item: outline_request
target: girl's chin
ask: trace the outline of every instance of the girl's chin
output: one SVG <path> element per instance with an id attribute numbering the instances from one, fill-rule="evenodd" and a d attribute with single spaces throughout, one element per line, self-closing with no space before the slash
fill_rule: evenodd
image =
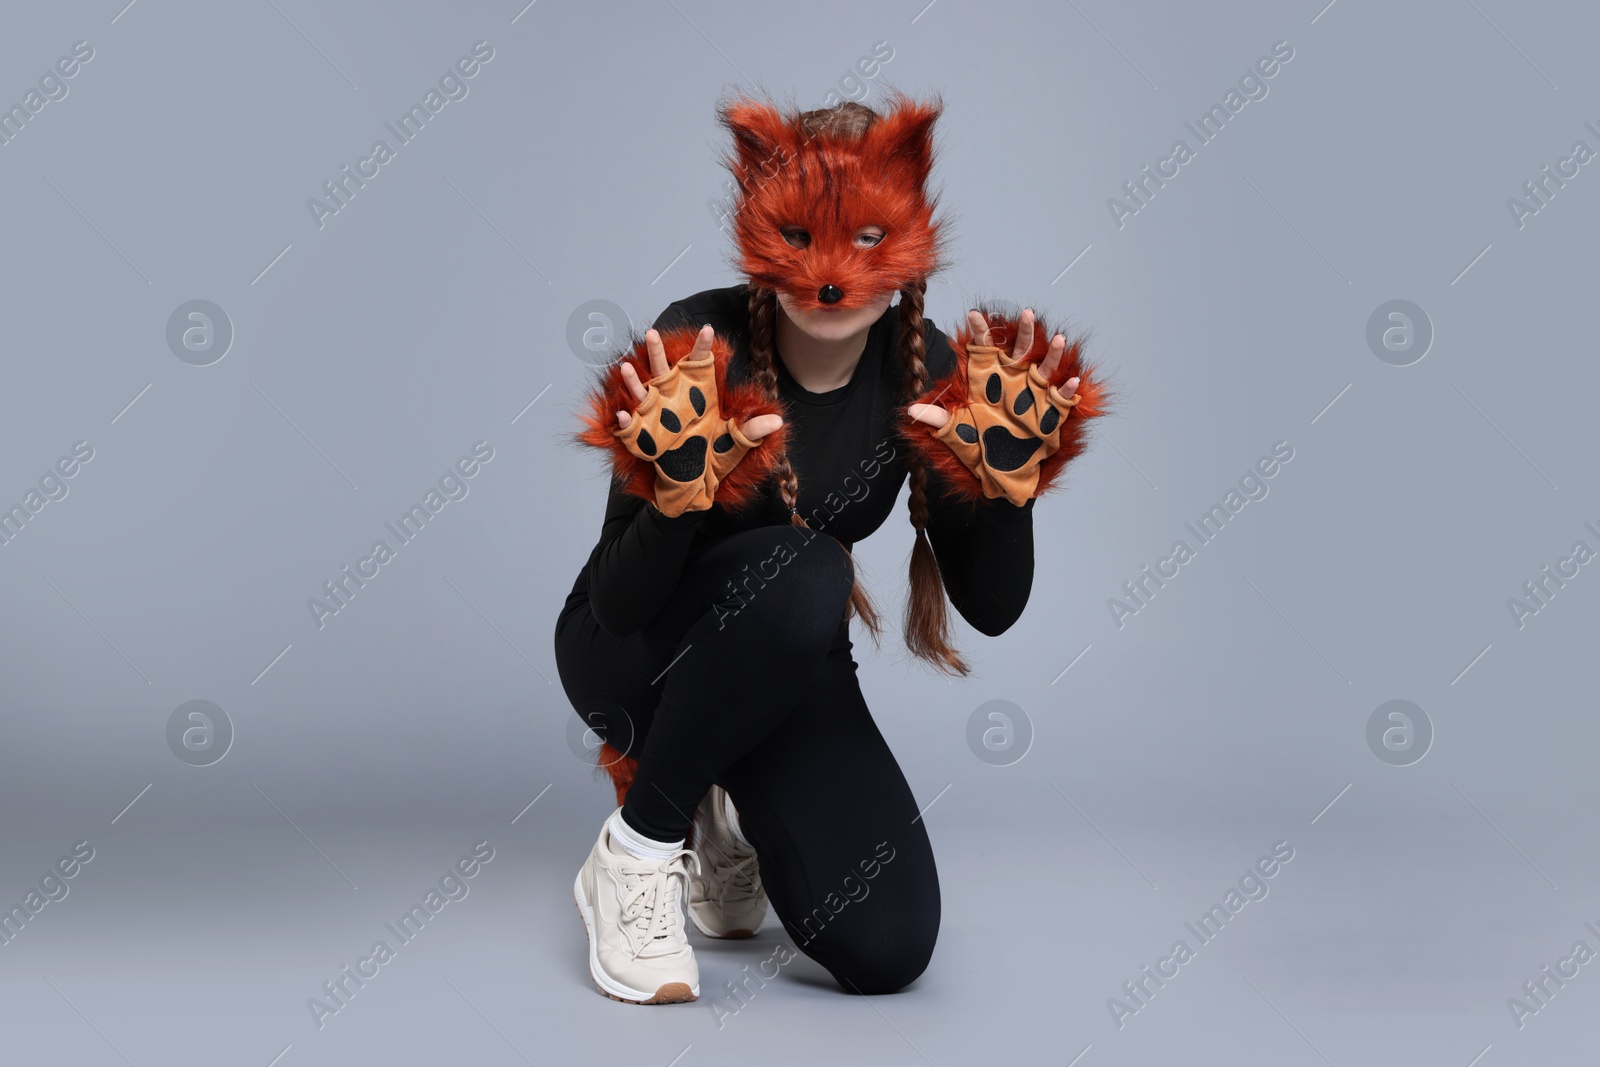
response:
<path id="1" fill-rule="evenodd" d="M 833 339 L 840 339 L 847 337 L 872 324 L 878 316 L 869 309 L 855 309 L 840 311 L 815 311 L 804 314 L 804 324 L 807 330 L 818 336 Z"/>

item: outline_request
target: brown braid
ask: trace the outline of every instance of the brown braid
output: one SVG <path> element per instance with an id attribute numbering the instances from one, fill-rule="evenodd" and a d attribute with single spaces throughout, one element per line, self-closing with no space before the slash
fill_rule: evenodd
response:
<path id="1" fill-rule="evenodd" d="M 909 512 L 917 536 L 910 559 L 910 590 L 905 613 L 904 637 L 909 651 L 947 673 L 964 676 L 970 669 L 951 642 L 949 610 L 935 555 L 925 530 L 929 519 L 926 464 L 919 453 L 908 447 L 906 457 L 910 485 Z M 910 402 L 927 389 L 929 376 L 925 363 L 925 329 L 923 313 L 926 278 L 907 282 L 900 290 L 898 356 L 904 371 L 905 402 Z M 750 355 L 757 382 L 770 399 L 778 400 L 773 338 L 777 311 L 776 292 L 751 285 L 749 297 Z M 835 106 L 804 112 L 800 117 L 808 136 L 828 132 L 860 136 L 882 116 L 868 106 L 847 100 Z M 859 615 L 877 642 L 883 626 L 878 612 L 858 576 L 852 587 L 847 616 Z M 785 453 L 775 468 L 782 499 L 791 511 L 791 523 L 809 528 L 797 511 L 798 479 Z"/>
<path id="2" fill-rule="evenodd" d="M 774 360 L 774 338 L 777 296 L 775 291 L 752 285 L 749 291 L 749 353 L 756 383 L 773 403 L 779 403 L 778 381 Z M 882 624 L 880 615 L 858 575 L 853 582 L 845 617 L 859 616 L 876 643 L 881 636 Z M 789 508 L 792 525 L 810 529 L 798 510 L 798 480 L 785 451 L 775 462 L 775 474 L 783 502 Z M 851 553 L 853 573 L 855 560 Z"/>
<path id="3" fill-rule="evenodd" d="M 916 535 L 909 568 L 910 594 L 907 601 L 904 630 L 907 646 L 914 653 L 947 673 L 965 676 L 970 670 L 952 643 L 948 607 L 936 557 L 925 530 L 930 516 L 927 501 L 927 468 L 921 453 L 907 447 L 906 458 L 910 484 L 909 513 Z M 929 377 L 925 362 L 925 326 L 923 312 L 926 279 L 917 279 L 901 287 L 899 306 L 898 357 L 904 370 L 903 390 L 909 402 L 927 390 Z"/>

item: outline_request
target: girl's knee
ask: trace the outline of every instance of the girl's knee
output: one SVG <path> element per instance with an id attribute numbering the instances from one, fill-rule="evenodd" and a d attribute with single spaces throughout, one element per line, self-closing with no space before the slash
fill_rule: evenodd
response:
<path id="1" fill-rule="evenodd" d="M 831 636 L 844 613 L 854 581 L 853 564 L 843 546 L 829 535 L 793 526 L 766 527 L 740 535 L 750 539 L 743 552 L 744 562 L 729 574 L 719 599 L 719 616 L 751 614 L 771 620 L 782 620 L 785 625 L 814 626 L 822 636 Z"/>
<path id="2" fill-rule="evenodd" d="M 911 892 L 896 894 L 893 900 L 871 896 L 875 906 L 847 902 L 836 914 L 826 907 L 826 900 L 807 915 L 783 917 L 785 927 L 802 951 L 827 969 L 844 991 L 869 995 L 898 992 L 926 971 L 934 949 L 940 922 L 940 908 L 936 882 Z"/>
<path id="3" fill-rule="evenodd" d="M 937 937 L 938 925 L 937 917 L 908 918 L 880 925 L 871 931 L 871 936 L 848 939 L 831 947 L 822 962 L 844 991 L 865 995 L 891 994 L 902 990 L 924 973 L 931 959 Z"/>

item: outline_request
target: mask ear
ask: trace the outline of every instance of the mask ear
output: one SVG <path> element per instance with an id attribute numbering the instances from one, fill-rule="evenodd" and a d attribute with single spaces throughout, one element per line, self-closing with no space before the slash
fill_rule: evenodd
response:
<path id="1" fill-rule="evenodd" d="M 746 187 L 763 177 L 772 175 L 789 154 L 787 147 L 790 135 L 787 123 L 775 107 L 741 97 L 718 108 L 718 120 L 732 136 L 737 154 L 727 160 L 728 167 L 742 187 Z"/>
<path id="2" fill-rule="evenodd" d="M 900 93 L 896 93 L 888 112 L 866 135 L 867 141 L 878 155 L 885 170 L 892 170 L 919 189 L 924 185 L 931 171 L 934 160 L 933 130 L 943 110 L 942 99 L 937 95 L 927 102 L 918 102 Z"/>

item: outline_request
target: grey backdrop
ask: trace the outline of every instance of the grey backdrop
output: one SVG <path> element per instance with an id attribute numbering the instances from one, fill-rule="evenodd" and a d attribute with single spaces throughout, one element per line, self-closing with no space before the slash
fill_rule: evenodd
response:
<path id="1" fill-rule="evenodd" d="M 61 886 L 0 950 L 4 1059 L 80 1064 L 595 1063 L 1025 1063 L 1552 1064 L 1593 1053 L 1600 1007 L 1600 872 L 1594 710 L 1597 601 L 1600 504 L 1594 460 L 1596 167 L 1572 155 L 1600 148 L 1595 12 L 1580 3 L 1414 2 L 752 4 L 705 0 L 436 4 L 100 1 L 10 6 L 0 33 L 0 104 L 20 104 L 0 151 L 6 225 L 0 296 L 6 326 L 0 504 L 24 506 L 0 551 L 4 906 Z M 555 613 L 598 532 L 606 476 L 596 457 L 564 444 L 589 369 L 568 325 L 593 300 L 646 324 L 671 300 L 735 280 L 711 204 L 722 192 L 717 95 L 756 84 L 802 105 L 943 91 L 936 184 L 953 216 L 954 264 L 929 290 L 930 315 L 950 330 L 976 296 L 1001 295 L 1094 330 L 1091 352 L 1120 395 L 1062 492 L 1037 507 L 1038 577 L 1028 612 L 999 640 L 960 631 L 975 673 L 958 683 L 858 640 L 867 696 L 922 801 L 944 879 L 944 926 L 931 969 L 902 996 L 847 998 L 807 959 L 729 1001 L 725 982 L 757 973 L 786 940 L 774 921 L 755 942 L 701 946 L 702 1002 L 653 1012 L 606 1001 L 590 984 L 569 884 L 611 801 L 573 752 L 550 649 Z M 309 1005 L 481 840 L 494 855 L 435 918 L 319 1027 Z M 479 443 L 493 459 L 320 628 L 308 604 Z M 911 535 L 902 510 L 860 551 L 880 600 L 897 611 Z M 1207 944 L 1188 930 L 1277 844 L 1291 855 Z M 408 145 L 386 130 L 480 42 L 480 60 Z M 396 150 L 335 214 L 306 204 L 383 138 Z M 1227 527 L 1205 544 L 1188 529 L 1279 444 L 1293 457 L 1234 498 Z M 1193 553 L 1133 615 L 1108 605 L 1182 539 Z M 1293 56 L 1243 87 L 1223 131 L 1204 145 L 1189 129 L 1276 46 Z M 1193 155 L 1125 212 L 1107 204 L 1182 139 Z M 234 734 L 221 761 L 222 719 L 170 721 L 196 699 L 219 706 Z M 1123 991 L 1149 965 L 1173 975 L 1141 1001 Z M 93 858 L 47 877 L 79 841 Z M 1193 958 L 1160 964 L 1180 939 Z"/>

